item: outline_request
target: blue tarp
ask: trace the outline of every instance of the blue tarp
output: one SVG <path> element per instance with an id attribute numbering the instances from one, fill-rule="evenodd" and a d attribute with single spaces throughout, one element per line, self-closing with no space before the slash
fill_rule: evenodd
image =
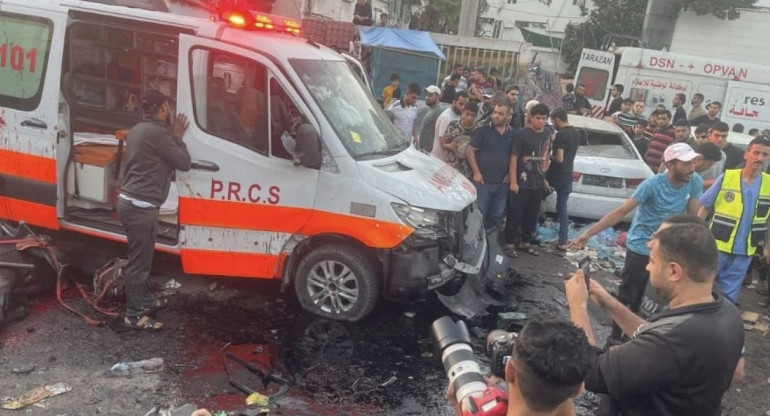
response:
<path id="1" fill-rule="evenodd" d="M 397 49 L 417 53 L 430 54 L 441 60 L 446 60 L 445 56 L 433 40 L 428 32 L 396 29 L 381 27 L 369 27 L 359 26 L 359 33 L 362 45 L 367 47 Z"/>

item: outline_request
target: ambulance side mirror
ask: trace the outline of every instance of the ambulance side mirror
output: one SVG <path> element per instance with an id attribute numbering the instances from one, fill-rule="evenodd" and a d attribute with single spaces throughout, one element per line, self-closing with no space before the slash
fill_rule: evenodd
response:
<path id="1" fill-rule="evenodd" d="M 296 158 L 301 166 L 313 169 L 320 169 L 322 162 L 321 144 L 320 137 L 315 127 L 308 123 L 301 123 L 296 130 L 297 133 L 295 138 L 296 142 L 295 150 L 296 154 Z"/>

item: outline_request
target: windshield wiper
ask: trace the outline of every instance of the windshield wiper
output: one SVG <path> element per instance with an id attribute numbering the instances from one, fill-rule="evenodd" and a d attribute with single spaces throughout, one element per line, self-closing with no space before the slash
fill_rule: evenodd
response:
<path id="1" fill-rule="evenodd" d="M 363 157 L 376 156 L 389 156 L 397 154 L 404 150 L 409 146 L 409 142 L 401 142 L 395 147 L 390 147 L 385 149 L 369 152 L 363 153 L 356 156 L 355 159 L 358 159 Z"/>

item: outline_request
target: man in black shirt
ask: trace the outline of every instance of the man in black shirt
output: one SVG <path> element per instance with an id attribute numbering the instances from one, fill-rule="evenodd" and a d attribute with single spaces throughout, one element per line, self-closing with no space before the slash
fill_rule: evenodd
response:
<path id="1" fill-rule="evenodd" d="M 460 74 L 452 73 L 449 80 L 444 87 L 439 101 L 443 103 L 452 104 L 455 100 L 457 92 L 457 86 L 460 82 L 461 78 Z"/>
<path id="2" fill-rule="evenodd" d="M 686 102 L 686 95 L 682 93 L 677 93 L 671 103 L 675 109 L 672 120 L 672 124 L 676 125 L 679 120 L 687 120 L 687 114 L 683 107 Z"/>
<path id="3" fill-rule="evenodd" d="M 744 151 L 739 148 L 731 143 L 728 142 L 726 146 L 721 149 L 724 153 L 726 155 L 726 159 L 724 169 L 734 169 L 738 168 L 745 162 L 743 157 Z"/>
<path id="4" fill-rule="evenodd" d="M 506 123 L 510 113 L 510 108 L 505 104 L 497 104 L 493 110 L 490 123 L 480 126 L 473 132 L 471 140 L 466 152 L 467 159 L 473 173 L 473 182 L 477 190 L 477 203 L 484 216 L 484 220 L 487 230 L 499 225 L 502 221 L 505 211 L 508 194 L 505 183 L 508 178 L 508 153 L 511 147 L 511 141 L 514 133 Z"/>
<path id="5" fill-rule="evenodd" d="M 589 341 L 596 345 L 587 309 L 588 295 L 633 339 L 600 355 L 585 382 L 586 390 L 607 396 L 602 406 L 602 415 L 692 415 L 715 416 L 721 414 L 721 398 L 732 382 L 742 378 L 744 332 L 739 310 L 721 295 L 712 291 L 717 267 L 717 252 L 714 238 L 703 221 L 690 215 L 677 215 L 664 221 L 649 241 L 650 258 L 647 268 L 650 274 L 650 284 L 669 302 L 669 309 L 653 315 L 647 323 L 628 309 L 592 279 L 587 283 L 580 269 L 565 285 L 571 320 L 586 331 Z"/>
<path id="6" fill-rule="evenodd" d="M 569 224 L 568 219 L 567 204 L 569 195 L 572 191 L 572 177 L 574 161 L 580 140 L 579 131 L 569 124 L 567 112 L 560 108 L 551 113 L 551 120 L 557 131 L 553 145 L 553 154 L 551 158 L 552 162 L 547 176 L 549 184 L 557 193 L 556 211 L 559 222 L 559 237 L 556 248 L 565 252 L 567 248 Z"/>
<path id="7" fill-rule="evenodd" d="M 518 103 L 519 102 L 520 90 L 518 86 L 514 85 L 508 85 L 506 88 L 506 95 L 509 106 L 511 106 L 511 116 L 509 124 L 514 131 L 515 132 L 522 128 L 524 125 L 524 113 L 521 109 Z"/>
<path id="8" fill-rule="evenodd" d="M 592 108 L 590 103 L 584 94 L 585 94 L 586 87 L 584 84 L 580 84 L 575 88 L 574 103 L 574 114 L 579 115 L 586 116 L 590 116 L 592 112 Z"/>
<path id="9" fill-rule="evenodd" d="M 721 121 L 718 115 L 720 112 L 722 106 L 720 102 L 714 101 L 707 106 L 707 114 L 696 118 L 692 120 L 691 125 L 698 126 L 704 124 L 712 125 Z"/>
<path id="10" fill-rule="evenodd" d="M 545 188 L 545 174 L 548 170 L 551 160 L 551 148 L 552 130 L 546 126 L 550 110 L 546 104 L 536 104 L 529 112 L 530 125 L 516 132 L 510 151 L 509 179 L 510 201 L 505 229 L 505 252 L 511 256 L 516 257 L 515 245 L 520 235 L 520 248 L 535 256 L 539 253 L 532 248 L 533 234 L 537 225 L 540 205 Z"/>
<path id="11" fill-rule="evenodd" d="M 610 90 L 610 95 L 612 100 L 605 112 L 605 116 L 611 116 L 617 112 L 621 111 L 621 107 L 624 100 L 622 96 L 625 87 L 621 84 L 614 84 Z"/>
<path id="12" fill-rule="evenodd" d="M 357 0 L 356 4 L 354 8 L 354 16 L 353 23 L 357 25 L 368 26 L 373 26 L 373 20 L 372 7 L 370 3 L 366 0 Z"/>

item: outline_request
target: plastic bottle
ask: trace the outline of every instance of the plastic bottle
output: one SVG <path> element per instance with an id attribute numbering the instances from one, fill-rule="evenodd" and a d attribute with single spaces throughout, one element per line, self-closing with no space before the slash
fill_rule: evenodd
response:
<path id="1" fill-rule="evenodd" d="M 129 377 L 136 374 L 147 373 L 155 373 L 163 370 L 164 362 L 162 358 L 152 358 L 146 360 L 131 362 L 122 362 L 114 365 L 104 374 L 108 377 Z"/>

